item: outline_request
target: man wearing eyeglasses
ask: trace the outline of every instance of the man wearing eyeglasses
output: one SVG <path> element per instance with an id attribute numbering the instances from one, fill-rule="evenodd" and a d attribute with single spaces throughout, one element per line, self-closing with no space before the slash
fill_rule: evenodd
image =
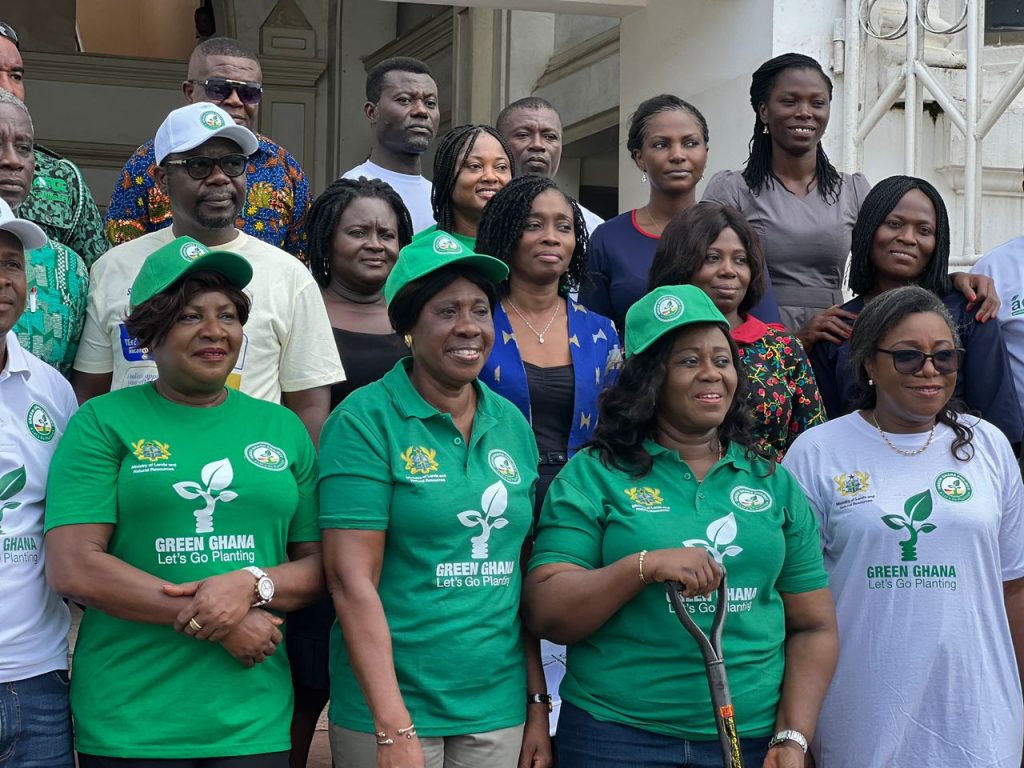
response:
<path id="1" fill-rule="evenodd" d="M 190 236 L 204 245 L 242 254 L 253 266 L 253 278 L 246 290 L 253 302 L 238 362 L 227 384 L 254 397 L 283 404 L 300 416 L 316 443 L 329 410 L 329 385 L 345 379 L 330 325 L 318 287 L 305 267 L 276 248 L 235 228 L 236 217 L 245 200 L 247 163 L 261 144 L 249 129 L 234 122 L 228 112 L 210 103 L 198 102 L 171 112 L 160 127 L 154 141 L 154 181 L 167 198 L 173 224 L 112 248 L 93 268 L 84 330 L 71 379 L 80 402 L 102 393 L 151 381 L 158 375 L 150 355 L 127 331 L 124 324 L 131 286 L 148 255 L 179 237 Z"/>
<path id="2" fill-rule="evenodd" d="M 306 244 L 305 219 L 311 200 L 308 182 L 298 162 L 282 147 L 265 136 L 257 134 L 259 147 L 249 160 L 247 193 L 236 226 L 247 234 L 284 250 L 304 260 Z M 234 39 L 220 37 L 199 43 L 191 55 L 187 78 L 181 86 L 187 103 L 208 102 L 220 107 L 239 125 L 255 132 L 262 93 L 262 71 L 256 56 Z M 105 233 L 110 242 L 117 245 L 170 225 L 173 217 L 167 196 L 156 182 L 154 147 L 152 140 L 139 147 L 126 164 L 115 187 L 105 219 Z"/>
<path id="3" fill-rule="evenodd" d="M 19 216 L 37 223 L 51 240 L 74 251 L 87 266 L 110 248 L 103 231 L 103 223 L 95 202 L 79 168 L 72 162 L 40 144 L 34 144 L 35 166 L 31 189 L 28 196 L 18 209 Z M 26 99 L 24 85 L 25 67 L 20 51 L 20 41 L 14 28 L 0 20 L 0 91 L 10 92 L 24 103 Z"/>

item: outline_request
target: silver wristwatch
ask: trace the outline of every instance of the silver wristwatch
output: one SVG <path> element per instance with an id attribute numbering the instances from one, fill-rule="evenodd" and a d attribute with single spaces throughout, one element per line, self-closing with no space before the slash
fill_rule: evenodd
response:
<path id="1" fill-rule="evenodd" d="M 275 585 L 265 571 L 258 567 L 254 566 L 248 566 L 243 569 L 253 575 L 257 580 L 255 587 L 255 598 L 252 607 L 257 607 L 265 605 L 273 599 L 275 592 Z"/>
<path id="2" fill-rule="evenodd" d="M 800 748 L 806 754 L 808 750 L 808 743 L 806 738 L 801 732 L 794 730 L 788 729 L 777 732 L 770 740 L 768 745 L 769 749 L 778 745 L 786 741 L 794 741 Z"/>

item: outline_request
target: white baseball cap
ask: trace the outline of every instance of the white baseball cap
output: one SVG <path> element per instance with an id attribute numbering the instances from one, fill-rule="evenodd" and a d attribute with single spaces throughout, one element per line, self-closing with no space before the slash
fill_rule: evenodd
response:
<path id="1" fill-rule="evenodd" d="M 43 247 L 47 244 L 48 238 L 42 229 L 33 222 L 17 217 L 4 199 L 0 197 L 0 231 L 8 231 L 19 239 L 26 251 Z"/>
<path id="2" fill-rule="evenodd" d="M 257 151 L 259 143 L 255 135 L 248 128 L 236 124 L 227 112 L 212 103 L 204 102 L 196 102 L 170 112 L 158 129 L 154 141 L 155 159 L 158 166 L 170 154 L 194 149 L 212 138 L 219 137 L 227 138 L 238 144 L 244 154 L 248 156 Z"/>

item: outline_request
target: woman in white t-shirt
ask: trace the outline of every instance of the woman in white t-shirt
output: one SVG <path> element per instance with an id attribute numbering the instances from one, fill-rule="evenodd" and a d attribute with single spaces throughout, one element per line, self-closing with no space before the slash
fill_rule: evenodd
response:
<path id="1" fill-rule="evenodd" d="M 782 463 L 798 477 L 820 519 L 825 561 L 836 602 L 841 647 L 839 664 L 821 712 L 813 748 L 818 768 L 909 765 L 1020 768 L 1024 722 L 1018 659 L 1024 643 L 1024 490 L 1016 460 L 1004 435 L 988 422 L 964 414 L 952 397 L 963 352 L 948 312 L 935 295 L 917 286 L 887 291 L 865 307 L 853 328 L 851 363 L 864 393 L 859 410 L 814 428 L 797 438 Z"/>

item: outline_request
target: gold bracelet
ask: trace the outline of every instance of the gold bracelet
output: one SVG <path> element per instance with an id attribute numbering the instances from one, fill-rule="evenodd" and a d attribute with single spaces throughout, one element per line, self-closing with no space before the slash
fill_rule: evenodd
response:
<path id="1" fill-rule="evenodd" d="M 645 556 L 648 554 L 648 550 L 642 550 L 639 554 L 639 575 L 640 579 L 645 585 L 649 585 L 651 582 L 646 579 L 643 568 Z"/>

